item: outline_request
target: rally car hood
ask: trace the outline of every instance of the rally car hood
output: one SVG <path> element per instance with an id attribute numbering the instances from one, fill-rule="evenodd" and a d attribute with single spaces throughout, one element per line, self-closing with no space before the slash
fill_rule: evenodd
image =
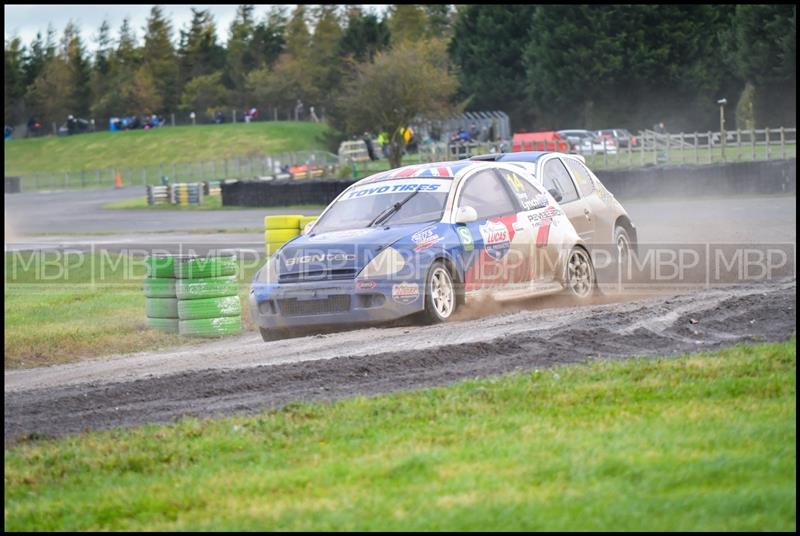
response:
<path id="1" fill-rule="evenodd" d="M 377 227 L 335 231 L 301 236 L 284 245 L 278 256 L 278 274 L 282 282 L 290 282 L 297 279 L 300 274 L 307 273 L 318 274 L 327 278 L 354 278 L 381 251 L 401 239 L 431 225 L 431 222 L 418 224 L 407 224 L 385 227 Z"/>

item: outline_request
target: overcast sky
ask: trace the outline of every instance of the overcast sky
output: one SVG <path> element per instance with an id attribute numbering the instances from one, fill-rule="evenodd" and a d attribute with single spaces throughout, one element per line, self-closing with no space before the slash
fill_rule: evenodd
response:
<path id="1" fill-rule="evenodd" d="M 124 18 L 129 17 L 138 39 L 143 37 L 143 28 L 152 5 L 6 5 L 4 7 L 5 14 L 4 29 L 6 40 L 17 34 L 27 46 L 35 37 L 38 31 L 45 35 L 48 23 L 52 23 L 59 37 L 70 18 L 77 23 L 88 49 L 93 50 L 95 46 L 93 39 L 102 21 L 107 18 L 112 28 L 112 35 L 116 35 Z M 237 5 L 162 5 L 164 13 L 173 21 L 173 39 L 177 40 L 179 30 L 191 21 L 191 7 L 210 10 L 217 24 L 218 36 L 224 43 L 228 37 L 228 29 L 236 13 Z M 268 5 L 255 5 L 256 20 L 260 20 L 268 9 Z M 381 13 L 386 7 L 377 5 L 363 6 Z M 295 5 L 288 5 L 290 11 Z"/>

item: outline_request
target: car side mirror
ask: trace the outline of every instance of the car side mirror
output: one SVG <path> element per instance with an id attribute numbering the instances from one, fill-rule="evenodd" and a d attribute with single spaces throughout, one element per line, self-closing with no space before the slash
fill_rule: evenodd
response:
<path id="1" fill-rule="evenodd" d="M 308 223 L 304 226 L 304 228 L 302 234 L 304 235 L 308 235 L 316 222 L 316 220 L 313 221 Z"/>
<path id="2" fill-rule="evenodd" d="M 457 224 L 464 224 L 472 222 L 478 219 L 477 211 L 473 207 L 469 206 L 463 206 L 458 208 L 456 215 L 455 222 Z"/>
<path id="3" fill-rule="evenodd" d="M 552 195 L 556 202 L 560 202 L 562 200 L 562 196 L 560 192 L 556 189 L 552 188 L 547 191 Z"/>

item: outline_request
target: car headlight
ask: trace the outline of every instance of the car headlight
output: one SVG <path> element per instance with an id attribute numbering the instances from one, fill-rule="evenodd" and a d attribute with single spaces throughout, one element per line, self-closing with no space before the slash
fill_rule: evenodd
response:
<path id="1" fill-rule="evenodd" d="M 388 277 L 397 273 L 405 266 L 405 262 L 401 254 L 395 248 L 387 247 L 367 264 L 358 276 L 359 279 L 370 278 L 377 278 Z"/>
<path id="2" fill-rule="evenodd" d="M 274 254 L 261 269 L 255 275 L 254 281 L 260 283 L 277 283 L 277 259 Z"/>

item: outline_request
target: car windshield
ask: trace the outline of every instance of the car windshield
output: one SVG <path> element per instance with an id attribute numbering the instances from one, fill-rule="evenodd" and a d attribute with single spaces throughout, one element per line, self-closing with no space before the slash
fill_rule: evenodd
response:
<path id="1" fill-rule="evenodd" d="M 370 183 L 355 186 L 344 193 L 314 225 L 314 233 L 319 233 L 368 227 L 380 214 L 396 203 L 400 203 L 407 199 L 406 203 L 381 223 L 391 225 L 429 222 L 441 220 L 452 180 L 431 178 L 405 178 Z M 416 190 L 420 190 L 412 197 L 408 196 Z"/>

